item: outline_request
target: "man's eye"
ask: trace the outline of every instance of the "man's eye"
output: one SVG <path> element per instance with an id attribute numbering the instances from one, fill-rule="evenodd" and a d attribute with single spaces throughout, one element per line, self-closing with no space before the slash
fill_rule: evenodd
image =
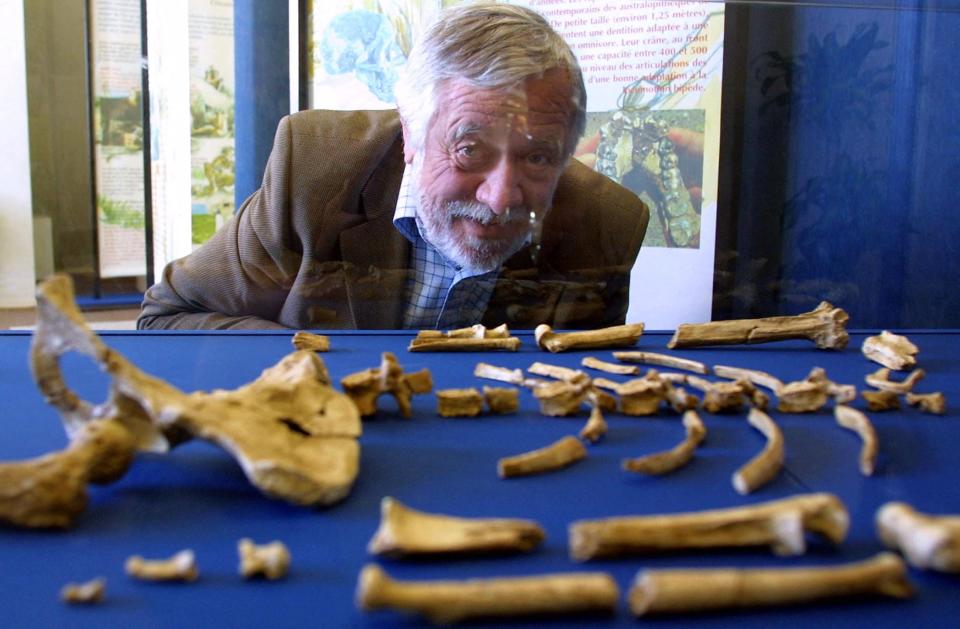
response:
<path id="1" fill-rule="evenodd" d="M 479 151 L 476 145 L 464 145 L 457 148 L 457 155 L 464 158 L 472 158 L 478 156 Z"/>
<path id="2" fill-rule="evenodd" d="M 527 158 L 528 163 L 534 166 L 541 167 L 546 167 L 552 165 L 553 161 L 552 157 L 544 153 L 531 153 Z"/>

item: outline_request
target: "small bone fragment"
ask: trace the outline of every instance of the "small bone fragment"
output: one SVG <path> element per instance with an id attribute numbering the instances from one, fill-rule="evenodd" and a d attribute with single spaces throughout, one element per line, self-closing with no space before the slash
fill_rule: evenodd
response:
<path id="1" fill-rule="evenodd" d="M 834 416 L 839 425 L 857 433 L 863 442 L 859 458 L 860 469 L 863 475 L 869 476 L 873 475 L 878 451 L 878 439 L 874 427 L 865 414 L 851 407 L 841 404 L 834 407 Z"/>
<path id="2" fill-rule="evenodd" d="M 670 450 L 632 459 L 623 459 L 622 464 L 622 470 L 651 475 L 661 475 L 669 473 L 687 464 L 693 457 L 695 449 L 705 438 L 706 430 L 704 425 L 695 411 L 689 410 L 684 413 L 682 421 L 686 431 L 686 439 Z"/>
<path id="3" fill-rule="evenodd" d="M 52 527 L 67 528 L 85 508 L 88 500 L 87 484 L 112 482 L 124 474 L 134 457 L 136 443 L 132 434 L 116 420 L 106 419 L 83 424 L 74 432 L 72 441 L 65 450 L 23 461 L 0 463 L 0 521 L 19 526 L 41 528 Z"/>
<path id="4" fill-rule="evenodd" d="M 631 610 L 636 616 L 661 613 L 684 613 L 726 609 L 797 604 L 837 598 L 869 595 L 905 598 L 912 596 L 914 589 L 907 579 L 905 563 L 893 553 L 883 552 L 867 560 L 830 567 L 755 569 L 694 569 L 648 570 L 639 572 L 627 597 Z"/>
<path id="5" fill-rule="evenodd" d="M 709 373 L 709 368 L 703 363 L 698 361 L 672 356 L 667 354 L 639 351 L 621 351 L 613 353 L 614 357 L 622 362 L 646 364 L 672 368 L 689 371 L 696 373 L 705 375 Z"/>
<path id="6" fill-rule="evenodd" d="M 356 598 L 358 607 L 363 610 L 394 609 L 420 614 L 434 624 L 451 624 L 476 618 L 508 617 L 549 614 L 614 613 L 619 597 L 619 590 L 614 579 L 606 573 L 561 573 L 536 576 L 450 581 L 398 581 L 391 578 L 378 565 L 368 564 L 360 573 Z"/>
<path id="7" fill-rule="evenodd" d="M 527 371 L 535 375 L 550 377 L 569 382 L 578 382 L 589 378 L 585 372 L 560 366 L 539 362 L 535 362 L 528 367 Z"/>
<path id="8" fill-rule="evenodd" d="M 68 583 L 61 590 L 60 597 L 63 602 L 69 604 L 91 604 L 100 603 L 105 599 L 106 585 L 106 580 L 103 578 L 97 578 L 84 583 Z"/>
<path id="9" fill-rule="evenodd" d="M 414 338 L 408 346 L 408 351 L 413 352 L 471 351 L 493 351 L 498 350 L 517 351 L 522 343 L 518 337 L 492 338 L 474 338 L 444 337 L 428 338 Z"/>
<path id="10" fill-rule="evenodd" d="M 893 392 L 899 394 L 904 394 L 911 392 L 916 383 L 925 376 L 925 371 L 920 368 L 913 370 L 902 382 L 890 381 L 890 368 L 881 368 L 873 373 L 865 376 L 865 380 L 869 385 L 881 390 Z"/>
<path id="11" fill-rule="evenodd" d="M 524 381 L 524 376 L 521 369 L 510 369 L 481 362 L 478 362 L 474 370 L 474 376 L 480 378 L 489 379 L 517 385 L 523 385 Z"/>
<path id="12" fill-rule="evenodd" d="M 905 396 L 908 404 L 912 406 L 918 406 L 923 412 L 942 415 L 946 412 L 946 406 L 945 397 L 942 392 L 936 392 L 924 394 L 915 394 L 909 391 Z"/>
<path id="13" fill-rule="evenodd" d="M 503 478 L 543 473 L 555 471 L 579 461 L 587 456 L 587 451 L 580 440 L 571 436 L 567 436 L 546 447 L 510 457 L 499 459 L 498 464 L 498 475 Z"/>
<path id="14" fill-rule="evenodd" d="M 848 343 L 849 337 L 845 327 L 849 317 L 845 311 L 823 300 L 813 311 L 797 315 L 722 321 L 698 324 L 680 324 L 667 346 L 671 349 L 714 345 L 751 344 L 793 339 L 810 339 L 821 349 L 842 349 Z"/>
<path id="15" fill-rule="evenodd" d="M 714 365 L 713 370 L 717 376 L 734 380 L 746 380 L 758 386 L 764 387 L 773 392 L 777 391 L 784 386 L 783 382 L 771 374 L 758 370 L 722 365 Z"/>
<path id="16" fill-rule="evenodd" d="M 448 389 L 436 391 L 438 414 L 443 417 L 474 417 L 480 414 L 483 408 L 483 398 L 477 388 L 463 388 L 459 389 Z"/>
<path id="17" fill-rule="evenodd" d="M 482 390 L 484 399 L 490 411 L 494 413 L 501 414 L 516 412 L 519 407 L 519 390 L 515 388 L 484 386 Z"/>
<path id="18" fill-rule="evenodd" d="M 372 554 L 399 557 L 415 555 L 493 552 L 529 552 L 545 540 L 545 532 L 539 524 L 530 520 L 498 518 L 465 518 L 417 511 L 388 496 L 381 500 L 381 516 L 380 525 L 368 544 L 367 550 Z"/>
<path id="19" fill-rule="evenodd" d="M 302 331 L 297 331 L 292 338 L 292 345 L 298 350 L 306 350 L 318 352 L 325 352 L 329 351 L 330 345 L 330 340 L 328 336 Z"/>
<path id="20" fill-rule="evenodd" d="M 356 406 L 361 416 L 370 416 L 377 412 L 376 403 L 379 396 L 386 393 L 392 395 L 396 400 L 400 414 L 408 419 L 412 414 L 411 398 L 413 394 L 425 393 L 432 390 L 432 380 L 428 369 L 409 374 L 404 373 L 394 354 L 390 352 L 383 352 L 380 367 L 368 369 L 348 375 L 341 379 L 341 386 Z"/>
<path id="21" fill-rule="evenodd" d="M 740 547 L 769 546 L 772 552 L 780 556 L 801 555 L 806 552 L 805 532 L 815 533 L 838 545 L 845 539 L 849 525 L 849 515 L 843 503 L 833 494 L 813 493 L 746 506 L 686 513 L 643 516 L 626 516 L 574 522 L 569 528 L 569 543 L 571 558 L 576 561 L 613 557 L 631 553 L 645 553 L 671 550 Z"/>
<path id="22" fill-rule="evenodd" d="M 942 572 L 960 573 L 960 515 L 937 516 L 921 513 L 908 504 L 901 502 L 888 502 L 879 509 L 876 516 L 876 525 L 880 539 L 889 548 L 901 551 L 910 565 L 923 569 L 930 569 Z"/>
<path id="23" fill-rule="evenodd" d="M 748 414 L 748 422 L 763 434 L 767 440 L 767 444 L 761 452 L 735 472 L 732 478 L 733 485 L 737 492 L 743 495 L 750 493 L 770 481 L 779 473 L 784 461 L 784 441 L 780 429 L 768 415 L 759 409 L 751 408 Z"/>
<path id="24" fill-rule="evenodd" d="M 891 391 L 875 390 L 863 390 L 861 394 L 867 404 L 868 411 L 876 412 L 900 409 L 899 397 L 897 393 Z"/>
<path id="25" fill-rule="evenodd" d="M 288 573 L 291 557 L 288 549 L 281 541 L 275 541 L 261 545 L 256 545 L 250 538 L 244 538 L 238 541 L 238 553 L 240 561 L 239 570 L 240 575 L 247 579 L 260 576 L 270 580 L 276 580 L 285 577 Z"/>
<path id="26" fill-rule="evenodd" d="M 625 347 L 634 346 L 644 331 L 644 323 L 613 326 L 597 330 L 563 333 L 555 333 L 548 324 L 540 324 L 535 330 L 535 338 L 538 346 L 543 350 L 547 350 L 554 353 L 571 350 L 594 349 Z"/>
<path id="27" fill-rule="evenodd" d="M 151 581 L 194 581 L 198 578 L 199 574 L 194 552 L 189 549 L 185 549 L 165 560 L 147 560 L 140 556 L 136 555 L 129 557 L 125 564 L 125 570 L 128 575 L 137 579 Z"/>
<path id="28" fill-rule="evenodd" d="M 602 414 L 601 408 L 595 405 L 592 409 L 589 419 L 578 435 L 583 439 L 593 443 L 597 442 L 608 432 L 608 426 Z"/>
<path id="29" fill-rule="evenodd" d="M 585 367 L 608 373 L 622 375 L 639 375 L 640 371 L 639 367 L 635 365 L 625 365 L 612 363 L 600 360 L 591 356 L 581 359 L 581 364 Z"/>
<path id="30" fill-rule="evenodd" d="M 911 369 L 916 366 L 916 356 L 919 350 L 907 337 L 885 330 L 879 335 L 866 338 L 862 345 L 862 353 L 868 359 L 891 369 L 898 370 Z"/>
<path id="31" fill-rule="evenodd" d="M 557 381 L 548 383 L 533 389 L 533 393 L 539 402 L 541 413 L 548 416 L 562 416 L 575 414 L 587 399 L 590 392 L 590 379 L 585 376 L 578 381 Z"/>

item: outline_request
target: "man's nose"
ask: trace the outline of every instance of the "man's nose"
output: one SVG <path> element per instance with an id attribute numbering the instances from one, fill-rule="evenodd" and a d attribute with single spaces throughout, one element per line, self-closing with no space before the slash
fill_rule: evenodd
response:
<path id="1" fill-rule="evenodd" d="M 511 207 L 518 207 L 523 205 L 523 196 L 519 168 L 508 158 L 501 158 L 493 168 L 486 172 L 483 180 L 478 187 L 476 193 L 477 201 L 488 206 L 496 215 L 502 215 Z"/>

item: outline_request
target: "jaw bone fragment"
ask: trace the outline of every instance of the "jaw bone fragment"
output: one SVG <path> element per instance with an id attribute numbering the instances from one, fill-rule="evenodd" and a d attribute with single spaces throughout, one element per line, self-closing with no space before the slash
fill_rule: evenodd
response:
<path id="1" fill-rule="evenodd" d="M 752 344 L 793 339 L 810 339 L 821 349 L 842 349 L 850 339 L 845 327 L 849 317 L 845 311 L 824 301 L 814 310 L 799 315 L 722 321 L 699 324 L 680 324 L 667 346 L 672 349 L 713 345 Z"/>
<path id="2" fill-rule="evenodd" d="M 623 459 L 622 464 L 622 470 L 651 475 L 660 475 L 669 473 L 687 464 L 693 457 L 695 449 L 704 439 L 706 435 L 706 429 L 696 412 L 691 409 L 684 413 L 682 421 L 686 431 L 686 439 L 670 450 L 632 459 Z"/>
<path id="3" fill-rule="evenodd" d="M 280 541 L 274 541 L 267 544 L 257 545 L 249 538 L 244 538 L 238 541 L 237 547 L 239 558 L 239 574 L 246 579 L 261 576 L 271 580 L 281 579 L 287 575 L 291 559 L 290 553 L 286 546 Z"/>
<path id="4" fill-rule="evenodd" d="M 519 407 L 519 390 L 515 388 L 483 386 L 482 390 L 484 400 L 487 406 L 492 413 L 501 414 L 516 412 Z"/>
<path id="5" fill-rule="evenodd" d="M 805 532 L 813 532 L 837 545 L 845 539 L 849 524 L 849 515 L 843 504 L 835 495 L 824 493 L 798 495 L 788 498 L 747 506 L 687 513 L 643 516 L 628 516 L 573 522 L 569 528 L 569 543 L 571 559 L 579 561 L 619 556 L 624 554 L 689 549 L 768 546 L 777 556 L 801 555 L 806 552 Z"/>
<path id="6" fill-rule="evenodd" d="M 942 415 L 946 412 L 946 406 L 945 397 L 942 392 L 936 392 L 924 394 L 915 394 L 911 392 L 907 392 L 905 397 L 908 404 L 912 406 L 917 406 L 924 412 Z"/>
<path id="7" fill-rule="evenodd" d="M 362 417 L 377 413 L 376 401 L 384 393 L 390 393 L 396 401 L 401 416 L 408 418 L 412 415 L 411 399 L 414 394 L 429 393 L 433 389 L 431 374 L 426 368 L 410 374 L 405 373 L 392 352 L 382 352 L 380 367 L 368 369 L 345 376 L 340 380 L 344 391 L 353 401 Z"/>
<path id="8" fill-rule="evenodd" d="M 414 352 L 425 351 L 481 351 L 500 350 L 517 351 L 521 343 L 519 338 L 511 336 L 505 323 L 490 330 L 480 324 L 469 327 L 453 330 L 446 332 L 429 330 L 425 331 L 420 331 L 408 346 L 408 351 Z"/>
<path id="9" fill-rule="evenodd" d="M 622 362 L 646 364 L 672 368 L 689 371 L 700 374 L 705 375 L 709 373 L 708 367 L 702 362 L 682 358 L 660 353 L 637 351 L 622 351 L 613 353 L 614 357 Z"/>
<path id="10" fill-rule="evenodd" d="M 398 557 L 416 555 L 492 552 L 529 552 L 545 539 L 545 533 L 540 525 L 530 520 L 498 518 L 466 518 L 422 512 L 409 508 L 390 496 L 381 500 L 381 518 L 379 527 L 366 547 L 371 554 Z"/>
<path id="11" fill-rule="evenodd" d="M 569 350 L 613 348 L 634 346 L 643 333 L 645 324 L 639 323 L 614 326 L 596 330 L 564 333 L 555 333 L 550 326 L 546 324 L 538 325 L 534 333 L 537 344 L 541 349 L 556 353 Z"/>
<path id="12" fill-rule="evenodd" d="M 888 502 L 879 509 L 876 516 L 876 525 L 881 540 L 887 547 L 901 551 L 910 565 L 923 569 L 930 569 L 943 572 L 960 573 L 960 515 L 937 516 L 920 513 L 911 506 L 902 502 Z"/>
<path id="13" fill-rule="evenodd" d="M 781 430 L 766 413 L 755 408 L 751 408 L 748 414 L 748 422 L 763 434 L 767 440 L 767 444 L 761 452 L 735 472 L 732 478 L 733 485 L 737 492 L 744 495 L 750 493 L 773 479 L 779 472 L 782 467 L 784 459 L 784 441 Z"/>
<path id="14" fill-rule="evenodd" d="M 898 370 L 911 369 L 916 366 L 916 356 L 919 350 L 907 337 L 885 330 L 879 335 L 866 338 L 862 345 L 862 353 L 868 359 L 890 369 Z"/>
<path id="15" fill-rule="evenodd" d="M 637 617 L 645 614 L 699 612 L 711 610 L 797 604 L 836 598 L 867 595 L 906 598 L 913 594 L 913 588 L 907 579 L 905 564 L 894 554 L 886 552 L 867 560 L 830 567 L 766 569 L 685 569 L 640 571 L 628 595 L 631 610 Z"/>
<path id="16" fill-rule="evenodd" d="M 125 572 L 130 576 L 139 580 L 158 581 L 194 581 L 200 576 L 194 553 L 191 549 L 185 549 L 165 560 L 147 560 L 140 556 L 136 555 L 129 557 L 125 563 Z"/>
<path id="17" fill-rule="evenodd" d="M 477 388 L 466 388 L 437 390 L 436 393 L 438 414 L 443 417 L 475 417 L 480 414 L 483 408 L 483 398 Z"/>
<path id="18" fill-rule="evenodd" d="M 63 602 L 69 604 L 89 604 L 100 603 L 104 600 L 106 591 L 106 580 L 103 578 L 97 578 L 84 583 L 68 583 L 61 590 L 60 597 Z"/>
<path id="19" fill-rule="evenodd" d="M 875 412 L 900 409 L 899 397 L 897 393 L 891 391 L 877 390 L 864 390 L 860 393 L 867 404 L 868 410 Z"/>
<path id="20" fill-rule="evenodd" d="M 0 522 L 26 527 L 68 527 L 86 506 L 88 499 L 86 488 L 88 482 L 107 483 L 115 481 L 125 473 L 133 459 L 136 448 L 135 439 L 123 425 L 111 419 L 93 421 L 76 429 L 71 442 L 65 450 L 24 461 L 0 463 Z"/>
<path id="21" fill-rule="evenodd" d="M 865 380 L 869 385 L 881 390 L 893 392 L 899 394 L 904 394 L 911 392 L 916 383 L 925 376 L 925 371 L 920 368 L 913 370 L 902 382 L 897 382 L 890 380 L 890 369 L 885 367 L 879 369 L 871 374 L 865 375 Z"/>
<path id="22" fill-rule="evenodd" d="M 503 458 L 498 461 L 498 475 L 503 478 L 544 473 L 558 470 L 579 461 L 587 456 L 587 451 L 579 439 L 571 436 L 567 436 L 543 448 L 510 457 Z"/>
<path id="23" fill-rule="evenodd" d="M 300 350 L 308 350 L 318 352 L 327 352 L 330 348 L 330 340 L 328 336 L 302 331 L 297 331 L 292 338 L 292 343 L 295 349 Z"/>
<path id="24" fill-rule="evenodd" d="M 392 579 L 378 566 L 371 564 L 364 567 L 359 578 L 356 599 L 359 608 L 366 611 L 381 609 L 396 609 L 420 614 L 435 624 L 450 624 L 476 618 L 507 617 L 547 614 L 613 613 L 619 598 L 619 590 L 613 578 L 606 573 L 582 573 L 550 574 L 539 576 L 465 580 L 459 581 L 433 581 L 403 582 Z"/>
<path id="25" fill-rule="evenodd" d="M 859 466 L 863 475 L 870 476 L 874 473 L 878 448 L 878 439 L 874 427 L 865 414 L 851 407 L 844 405 L 837 405 L 834 409 L 835 419 L 839 425 L 855 432 L 859 435 L 863 443 L 859 458 Z"/>
<path id="26" fill-rule="evenodd" d="M 31 349 L 31 367 L 38 386 L 48 402 L 59 410 L 69 436 L 75 434 L 85 425 L 110 416 L 122 422 L 134 436 L 139 450 L 163 451 L 192 436 L 214 442 L 232 454 L 250 481 L 265 494 L 301 505 L 329 504 L 346 497 L 358 473 L 360 421 L 355 407 L 348 398 L 332 388 L 325 365 L 315 353 L 301 350 L 291 353 L 274 366 L 263 371 L 258 379 L 233 391 L 196 392 L 188 395 L 160 379 L 147 375 L 105 344 L 86 325 L 74 302 L 72 284 L 67 276 L 54 276 L 38 286 L 38 324 Z M 110 394 L 106 402 L 96 407 L 80 399 L 65 384 L 59 365 L 59 356 L 68 351 L 76 351 L 92 357 L 111 377 Z"/>

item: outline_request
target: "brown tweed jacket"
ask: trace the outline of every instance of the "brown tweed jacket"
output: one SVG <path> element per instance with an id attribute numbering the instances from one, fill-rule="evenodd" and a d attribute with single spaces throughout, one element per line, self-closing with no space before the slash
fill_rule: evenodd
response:
<path id="1" fill-rule="evenodd" d="M 392 225 L 404 165 L 399 121 L 395 111 L 311 111 L 296 113 L 281 120 L 261 188 L 245 201 L 233 218 L 198 250 L 167 265 L 159 282 L 147 290 L 138 322 L 138 328 L 392 328 L 401 327 L 411 245 Z M 597 327 L 623 323 L 628 303 L 629 275 L 642 242 L 649 218 L 648 210 L 635 194 L 572 160 L 560 179 L 552 208 L 544 222 L 541 250 L 535 261 L 527 247 L 505 262 L 481 324 L 529 328 L 545 322 L 559 329 Z"/>

